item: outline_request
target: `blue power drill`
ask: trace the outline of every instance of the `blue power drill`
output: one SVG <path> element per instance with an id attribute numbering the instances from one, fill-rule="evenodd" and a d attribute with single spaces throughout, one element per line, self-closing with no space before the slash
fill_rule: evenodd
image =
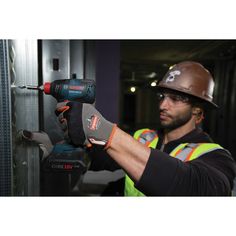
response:
<path id="1" fill-rule="evenodd" d="M 47 82 L 43 85 L 39 86 L 28 85 L 18 86 L 17 87 L 22 89 L 26 88 L 27 89 L 44 91 L 45 94 L 51 95 L 55 98 L 56 98 L 58 102 L 61 102 L 66 100 L 73 101 L 78 101 L 82 103 L 88 103 L 92 104 L 95 100 L 95 82 L 94 80 L 80 79 L 66 79 L 64 80 L 56 80 L 52 82 Z"/>
<path id="2" fill-rule="evenodd" d="M 47 82 L 43 85 L 39 86 L 27 85 L 16 87 L 23 89 L 30 89 L 43 91 L 46 94 L 53 96 L 58 102 L 67 101 L 77 101 L 83 103 L 88 103 L 92 104 L 95 100 L 95 80 L 67 79 L 64 80 L 56 80 L 52 82 Z M 85 172 L 88 160 L 85 158 L 86 152 L 83 148 L 74 146 L 66 142 L 55 144 L 49 156 L 43 160 L 45 166 L 47 170 L 60 171 L 79 171 Z M 30 141 L 35 141 L 39 143 L 45 140 L 45 133 L 43 136 L 40 132 L 31 132 L 24 129 L 21 136 Z M 36 136 L 38 138 L 32 138 Z"/>

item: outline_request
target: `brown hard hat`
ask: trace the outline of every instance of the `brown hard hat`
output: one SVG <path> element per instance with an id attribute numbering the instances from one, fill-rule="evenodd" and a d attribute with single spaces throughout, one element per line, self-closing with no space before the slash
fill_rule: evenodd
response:
<path id="1" fill-rule="evenodd" d="M 158 84 L 158 88 L 165 88 L 181 92 L 201 99 L 214 106 L 214 107 L 218 107 L 213 101 L 214 80 L 210 72 L 206 69 L 199 63 L 191 61 L 186 61 L 177 64 L 170 68 L 169 70 L 163 78 Z"/>

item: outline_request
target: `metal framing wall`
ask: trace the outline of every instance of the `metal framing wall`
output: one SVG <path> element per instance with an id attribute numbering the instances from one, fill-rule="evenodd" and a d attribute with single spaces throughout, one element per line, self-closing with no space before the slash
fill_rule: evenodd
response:
<path id="1" fill-rule="evenodd" d="M 13 143 L 12 147 L 13 169 L 13 194 L 19 196 L 38 196 L 40 193 L 39 176 L 40 178 L 39 171 L 40 167 L 39 150 L 37 146 L 30 143 L 24 142 L 19 138 L 17 136 L 18 131 L 22 129 L 30 130 L 34 131 L 39 129 L 39 95 L 38 91 L 26 90 L 17 89 L 14 85 L 32 84 L 37 86 L 38 82 L 38 53 L 37 40 L 9 40 L 10 70 L 10 79 L 12 87 L 11 96 L 12 101 L 11 103 L 12 111 L 11 109 L 12 123 L 12 141 Z"/>
<path id="2" fill-rule="evenodd" d="M 10 103 L 11 105 L 10 88 L 9 70 L 8 55 L 8 42 L 5 40 L 0 40 L 0 196 L 8 196 L 12 194 L 12 153 L 11 118 L 11 110 Z"/>

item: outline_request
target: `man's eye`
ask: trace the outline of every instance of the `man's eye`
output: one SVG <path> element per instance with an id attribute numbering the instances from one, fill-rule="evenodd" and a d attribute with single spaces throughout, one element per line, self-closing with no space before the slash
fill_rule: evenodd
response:
<path id="1" fill-rule="evenodd" d="M 183 99 L 184 98 L 178 95 L 170 95 L 169 98 L 170 96 L 171 100 L 176 101 L 182 101 Z"/>
<path id="2" fill-rule="evenodd" d="M 169 97 L 175 102 L 180 102 L 180 101 L 185 103 L 189 101 L 188 97 L 183 96 L 179 95 L 173 95 Z"/>
<path id="3" fill-rule="evenodd" d="M 164 99 L 164 95 L 160 93 L 157 94 L 157 99 L 159 100 L 163 100 Z"/>

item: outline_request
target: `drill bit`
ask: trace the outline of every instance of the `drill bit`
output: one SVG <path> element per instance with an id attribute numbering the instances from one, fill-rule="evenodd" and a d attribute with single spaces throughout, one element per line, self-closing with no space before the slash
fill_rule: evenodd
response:
<path id="1" fill-rule="evenodd" d="M 44 90 L 44 86 L 42 86 L 44 85 L 40 86 L 26 85 L 26 88 L 32 90 L 39 90 L 43 91 Z"/>
<path id="2" fill-rule="evenodd" d="M 39 90 L 42 91 L 44 90 L 44 86 L 43 85 L 39 86 L 29 85 L 19 85 L 17 86 L 13 86 L 21 89 Z"/>

